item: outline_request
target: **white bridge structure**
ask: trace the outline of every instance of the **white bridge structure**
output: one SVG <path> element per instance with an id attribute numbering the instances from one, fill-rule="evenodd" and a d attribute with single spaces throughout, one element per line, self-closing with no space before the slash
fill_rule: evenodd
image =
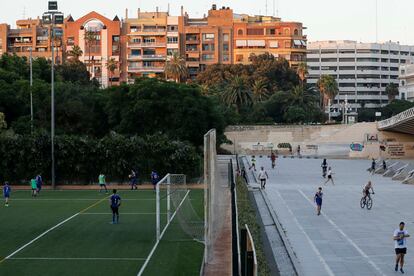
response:
<path id="1" fill-rule="evenodd" d="M 385 131 L 391 131 L 405 133 L 414 135 L 414 108 L 411 108 L 392 117 L 388 119 L 384 120 L 378 122 L 377 125 L 378 130 Z"/>

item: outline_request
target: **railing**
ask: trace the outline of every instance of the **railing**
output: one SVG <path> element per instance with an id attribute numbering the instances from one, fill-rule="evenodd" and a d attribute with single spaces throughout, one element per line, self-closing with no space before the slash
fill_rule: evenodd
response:
<path id="1" fill-rule="evenodd" d="M 388 119 L 380 121 L 377 124 L 378 129 L 380 129 L 380 130 L 388 128 L 399 123 L 401 123 L 409 119 L 413 119 L 414 121 L 414 108 L 411 108 L 392 117 Z"/>
<path id="2" fill-rule="evenodd" d="M 136 67 L 128 67 L 128 71 L 130 72 L 134 72 L 149 71 L 162 72 L 164 71 L 164 67 L 152 67 L 142 66 L 138 66 Z"/>
<path id="3" fill-rule="evenodd" d="M 166 57 L 166 55 L 142 55 L 141 57 L 144 59 L 165 59 Z"/>
<path id="4" fill-rule="evenodd" d="M 166 45 L 166 43 L 150 43 L 134 42 L 128 42 L 128 46 L 131 47 L 165 47 Z"/>
<path id="5" fill-rule="evenodd" d="M 237 202 L 236 181 L 234 176 L 234 172 L 232 159 L 230 159 L 228 165 L 229 181 L 231 193 L 231 199 L 232 221 L 232 264 L 233 276 L 239 276 L 241 271 L 241 265 L 240 267 L 241 261 L 240 240 L 238 214 Z M 236 161 L 237 163 L 237 158 Z"/>

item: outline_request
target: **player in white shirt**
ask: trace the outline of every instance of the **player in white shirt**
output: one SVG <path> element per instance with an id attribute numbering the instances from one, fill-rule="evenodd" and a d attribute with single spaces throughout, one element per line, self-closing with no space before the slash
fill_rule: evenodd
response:
<path id="1" fill-rule="evenodd" d="M 396 258 L 395 271 L 398 271 L 398 267 L 400 264 L 400 273 L 404 273 L 403 267 L 404 263 L 404 257 L 407 251 L 407 245 L 406 238 L 410 236 L 407 230 L 404 230 L 405 225 L 404 221 L 399 224 L 399 228 L 394 231 L 393 239 L 395 242 L 395 248 Z"/>
<path id="2" fill-rule="evenodd" d="M 261 188 L 264 189 L 265 189 L 266 182 L 266 178 L 267 179 L 269 178 L 267 172 L 265 171 L 263 166 L 262 165 L 260 172 L 259 170 L 258 177 L 259 179 L 261 184 Z"/>
<path id="3" fill-rule="evenodd" d="M 328 179 L 325 181 L 324 185 L 326 185 L 330 180 L 334 186 L 333 174 L 331 167 L 328 167 L 327 176 Z"/>

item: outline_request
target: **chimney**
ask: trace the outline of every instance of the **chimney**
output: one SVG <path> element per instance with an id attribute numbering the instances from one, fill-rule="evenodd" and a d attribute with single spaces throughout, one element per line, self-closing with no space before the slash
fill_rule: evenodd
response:
<path id="1" fill-rule="evenodd" d="M 181 6 L 181 16 L 184 16 L 184 8 L 185 7 Z"/>
<path id="2" fill-rule="evenodd" d="M 156 16 L 158 19 L 159 15 L 159 8 L 157 5 L 156 10 Z"/>
<path id="3" fill-rule="evenodd" d="M 212 10 L 216 10 L 217 9 L 217 5 L 215 4 L 212 5 Z"/>
<path id="4" fill-rule="evenodd" d="M 128 8 L 126 8 L 125 11 L 125 19 L 128 19 Z"/>
<path id="5" fill-rule="evenodd" d="M 137 13 L 138 18 L 140 18 L 140 8 L 138 8 L 138 13 L 137 11 L 138 15 Z"/>

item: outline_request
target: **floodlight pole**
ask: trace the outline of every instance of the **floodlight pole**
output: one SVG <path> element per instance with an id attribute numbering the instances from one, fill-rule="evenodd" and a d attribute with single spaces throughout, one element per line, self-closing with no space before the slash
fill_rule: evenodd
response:
<path id="1" fill-rule="evenodd" d="M 30 69 L 30 105 L 31 123 L 31 134 L 33 134 L 33 99 L 32 89 L 33 83 L 33 78 L 32 61 L 32 47 L 30 47 L 30 55 L 29 59 Z"/>
<path id="2" fill-rule="evenodd" d="M 159 183 L 157 183 L 156 186 L 156 236 L 157 242 L 160 238 L 160 198 Z"/>
<path id="3" fill-rule="evenodd" d="M 48 11 L 43 14 L 50 17 L 51 21 L 51 56 L 52 54 L 51 63 L 51 163 L 52 161 L 51 168 L 51 177 L 52 187 L 54 190 L 56 186 L 55 179 L 55 147 L 54 143 L 55 137 L 55 87 L 54 80 L 55 74 L 54 70 L 55 62 L 55 53 L 54 49 L 55 45 L 54 41 L 55 33 L 55 16 L 64 14 L 58 11 L 57 10 L 57 1 L 55 4 L 55 8 L 51 8 L 50 3 L 56 1 L 49 1 L 49 7 Z"/>

